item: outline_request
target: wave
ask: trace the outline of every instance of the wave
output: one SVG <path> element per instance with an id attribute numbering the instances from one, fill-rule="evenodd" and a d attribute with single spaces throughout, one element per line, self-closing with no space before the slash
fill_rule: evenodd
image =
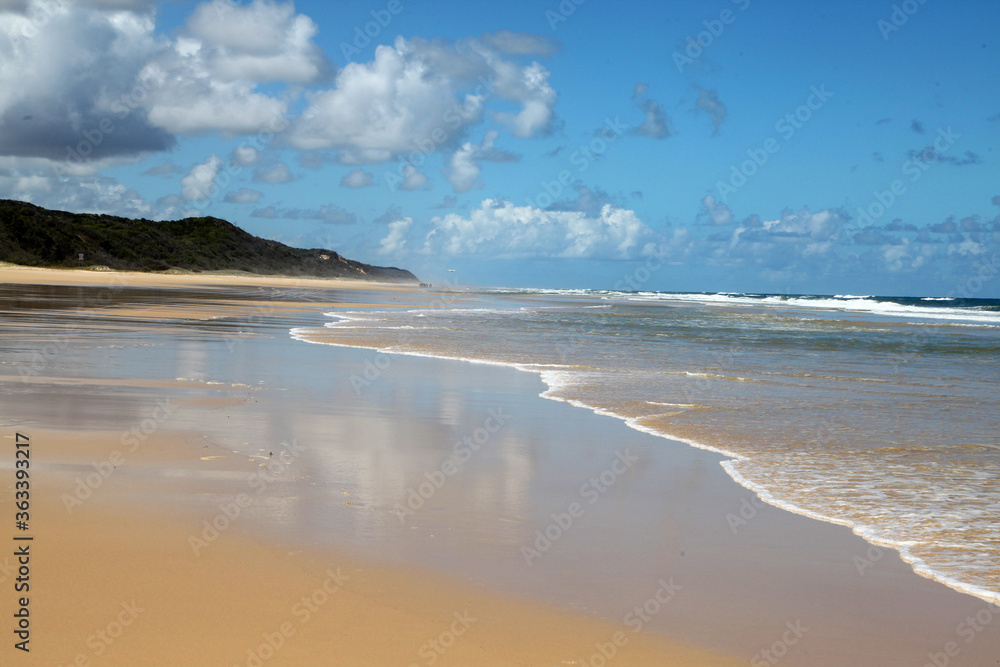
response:
<path id="1" fill-rule="evenodd" d="M 776 294 L 736 292 L 680 292 L 515 288 L 496 288 L 485 292 L 496 294 L 567 296 L 591 296 L 612 300 L 623 299 L 629 301 L 678 301 L 722 305 L 760 305 L 774 307 L 792 307 L 825 311 L 859 312 L 879 316 L 947 321 L 972 322 L 988 326 L 1000 326 L 1000 299 L 952 297 L 899 297 L 841 294 L 836 295 Z"/>

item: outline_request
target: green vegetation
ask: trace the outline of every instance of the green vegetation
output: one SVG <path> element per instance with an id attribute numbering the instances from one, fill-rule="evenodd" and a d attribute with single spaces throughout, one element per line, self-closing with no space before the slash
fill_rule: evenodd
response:
<path id="1" fill-rule="evenodd" d="M 281 243 L 257 238 L 223 219 L 203 217 L 171 221 L 136 220 L 99 214 L 77 214 L 45 209 L 22 201 L 0 200 L 0 261 L 29 266 L 72 268 L 104 266 L 117 270 L 154 272 L 175 269 L 195 271 L 238 271 L 266 275 L 345 277 L 386 281 L 418 282 L 413 274 L 403 269 L 373 266 L 346 259 L 332 250 L 292 248 Z"/>

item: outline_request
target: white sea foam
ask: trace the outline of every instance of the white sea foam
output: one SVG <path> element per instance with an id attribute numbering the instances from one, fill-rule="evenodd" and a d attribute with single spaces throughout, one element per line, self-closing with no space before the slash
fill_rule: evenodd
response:
<path id="1" fill-rule="evenodd" d="M 850 312 L 859 312 L 885 316 L 953 321 L 977 322 L 993 325 L 1000 325 L 1000 312 L 974 310 L 961 308 L 929 307 L 874 300 L 868 297 L 843 297 L 821 298 L 766 296 L 761 297 L 737 296 L 726 294 L 672 294 L 652 292 L 603 296 L 606 298 L 622 298 L 632 301 L 683 301 L 722 305 L 789 307 Z"/>

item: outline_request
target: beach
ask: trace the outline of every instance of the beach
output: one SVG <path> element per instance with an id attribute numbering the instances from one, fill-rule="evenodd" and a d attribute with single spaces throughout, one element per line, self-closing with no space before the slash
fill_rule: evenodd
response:
<path id="1" fill-rule="evenodd" d="M 238 276 L 125 274 L 2 267 L 0 271 L 0 411 L 6 541 L 30 535 L 30 652 L 19 651 L 9 630 L 4 664 L 379 665 L 992 665 L 1000 658 L 1000 608 L 917 573 L 894 549 L 867 542 L 847 528 L 767 504 L 719 465 L 732 457 L 630 427 L 620 418 L 582 407 L 587 401 L 543 399 L 554 384 L 507 363 L 443 359 L 390 340 L 374 340 L 367 328 L 346 333 L 366 340 L 323 339 L 329 313 L 451 312 L 497 305 L 481 294 L 359 282 Z M 18 433 L 30 453 L 30 526 L 15 528 Z M 0 610 L 12 630 L 20 604 L 6 560 Z M 704 439 L 711 429 L 693 422 L 682 435 Z M 722 415 L 718 424 L 739 431 L 738 417 Z"/>

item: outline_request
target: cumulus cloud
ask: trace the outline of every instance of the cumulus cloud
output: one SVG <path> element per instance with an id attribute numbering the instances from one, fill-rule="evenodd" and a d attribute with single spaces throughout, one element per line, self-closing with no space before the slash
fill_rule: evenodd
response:
<path id="1" fill-rule="evenodd" d="M 441 202 L 431 207 L 432 209 L 436 209 L 443 210 L 455 208 L 457 204 L 457 197 L 450 195 L 445 195 Z"/>
<path id="2" fill-rule="evenodd" d="M 241 145 L 236 147 L 233 151 L 230 158 L 230 165 L 241 167 L 247 167 L 256 165 L 259 160 L 259 152 L 253 147 L 245 145 Z"/>
<path id="3" fill-rule="evenodd" d="M 223 81 L 246 80 L 260 82 L 280 81 L 302 84 L 314 83 L 330 72 L 330 65 L 323 53 L 312 40 L 318 32 L 318 27 L 309 17 L 295 13 L 294 4 L 257 0 L 245 5 L 217 0 L 197 7 L 187 23 L 187 34 L 199 42 L 201 56 L 208 68 Z"/>
<path id="4" fill-rule="evenodd" d="M 719 100 L 716 91 L 699 88 L 699 96 L 695 103 L 695 109 L 708 115 L 713 125 L 713 132 L 712 136 L 717 136 L 720 128 L 727 116 L 728 111 L 724 103 Z"/>
<path id="5" fill-rule="evenodd" d="M 151 122 L 173 133 L 192 134 L 215 131 L 236 135 L 257 133 L 262 131 L 281 132 L 287 125 L 287 100 L 258 91 L 261 83 L 278 82 L 301 85 L 320 82 L 329 74 L 331 68 L 320 50 L 311 40 L 319 30 L 310 18 L 295 13 L 293 4 L 256 0 L 244 6 L 221 1 L 202 4 L 195 10 L 182 33 L 143 68 L 140 79 L 150 90 L 149 115 Z"/>
<path id="6" fill-rule="evenodd" d="M 396 255 L 401 253 L 405 248 L 407 244 L 407 236 L 413 224 L 412 219 L 407 217 L 389 223 L 389 233 L 380 241 L 378 252 L 383 255 Z"/>
<path id="7" fill-rule="evenodd" d="M 466 216 L 453 213 L 432 219 L 433 230 L 424 239 L 423 252 L 437 255 L 518 258 L 579 258 L 632 259 L 659 253 L 664 239 L 650 228 L 631 210 L 605 205 L 597 216 L 592 217 L 577 211 L 548 211 L 529 206 L 517 206 L 509 202 L 488 199 Z"/>
<path id="8" fill-rule="evenodd" d="M 341 178 L 340 186 L 356 189 L 374 186 L 374 178 L 372 173 L 359 169 L 354 169 Z"/>
<path id="9" fill-rule="evenodd" d="M 7 42 L 0 55 L 0 154 L 63 160 L 75 163 L 168 149 L 174 145 L 174 138 L 150 120 L 140 101 L 147 93 L 138 83 L 141 67 L 159 48 L 152 34 L 152 20 L 147 14 L 103 13 L 76 3 L 50 3 L 45 24 L 38 26 L 26 16 L 11 13 L 0 20 L 0 43 Z M 31 0 L 28 14 L 39 11 L 40 3 Z"/>
<path id="10" fill-rule="evenodd" d="M 583 185 L 577 185 L 573 187 L 578 195 L 574 198 L 554 202 L 545 209 L 553 211 L 575 211 L 580 212 L 590 217 L 597 217 L 604 206 L 610 204 L 614 207 L 618 207 L 618 202 L 609 194 L 599 188 L 593 189 Z"/>
<path id="11" fill-rule="evenodd" d="M 202 201 L 208 199 L 216 190 L 215 180 L 218 176 L 223 166 L 223 160 L 213 153 L 206 161 L 195 166 L 181 181 L 182 188 L 181 195 L 186 201 Z"/>
<path id="12" fill-rule="evenodd" d="M 497 130 L 489 130 L 485 133 L 482 143 L 478 145 L 470 142 L 463 144 L 452 156 L 446 171 L 448 179 L 456 193 L 469 191 L 474 188 L 481 188 L 482 184 L 478 181 L 481 171 L 480 162 L 514 162 L 520 158 L 509 152 L 494 148 L 494 142 L 498 135 Z"/>
<path id="13" fill-rule="evenodd" d="M 241 188 L 237 190 L 228 192 L 223 200 L 228 203 L 235 203 L 239 204 L 248 203 L 255 203 L 263 197 L 263 193 L 256 190 L 245 188 Z"/>
<path id="14" fill-rule="evenodd" d="M 505 42 L 509 52 L 515 39 L 512 34 L 485 43 L 477 38 L 450 42 L 397 38 L 393 46 L 383 45 L 376 48 L 374 60 L 368 63 L 349 63 L 337 76 L 333 88 L 307 94 L 309 106 L 289 130 L 288 141 L 293 147 L 305 150 L 329 149 L 337 151 L 339 161 L 350 164 L 370 164 L 393 160 L 417 150 L 425 153 L 453 149 L 471 126 L 481 121 L 487 100 L 497 99 L 521 106 L 520 112 L 498 112 L 493 116 L 518 136 L 535 136 L 548 131 L 554 119 L 555 92 L 548 83 L 548 71 L 534 61 L 523 66 L 490 44 Z"/>
<path id="15" fill-rule="evenodd" d="M 175 219 L 197 214 L 196 210 L 186 201 L 178 197 L 168 201 L 148 201 L 139 192 L 120 183 L 115 179 L 84 170 L 59 177 L 55 175 L 44 160 L 38 159 L 29 162 L 24 158 L 7 158 L 0 156 L 0 191 L 3 197 L 29 202 L 52 209 L 91 213 L 105 213 L 129 217 L 155 219 Z"/>
<path id="16" fill-rule="evenodd" d="M 558 97 L 549 84 L 549 72 L 542 66 L 536 62 L 519 71 L 509 66 L 497 67 L 497 71 L 502 74 L 495 83 L 497 91 L 501 96 L 520 101 L 523 105 L 522 110 L 516 114 L 500 112 L 494 114 L 494 118 L 505 125 L 515 136 L 526 138 L 550 132 L 554 116 L 553 108 Z"/>
<path id="17" fill-rule="evenodd" d="M 644 121 L 632 130 L 632 134 L 660 139 L 670 137 L 669 119 L 661 105 L 648 97 L 648 84 L 642 83 L 635 83 L 632 99 L 635 104 L 645 115 Z"/>
<path id="18" fill-rule="evenodd" d="M 716 201 L 713 195 L 706 195 L 701 201 L 704 210 L 699 216 L 699 220 L 706 224 L 717 225 L 728 225 L 734 222 L 732 211 L 727 205 Z"/>
<path id="19" fill-rule="evenodd" d="M 289 97 L 275 91 L 261 92 L 262 84 L 300 85 L 321 83 L 332 69 L 313 40 L 318 30 L 309 17 L 295 13 L 293 4 L 259 0 L 243 5 L 219 0 L 197 6 L 188 23 L 170 40 L 156 33 L 155 3 L 129 0 L 97 0 L 53 3 L 40 0 L 8 4 L 6 8 L 25 11 L 6 13 L 0 24 L 0 108 L 0 155 L 39 157 L 77 163 L 165 150 L 175 146 L 175 135 L 217 132 L 233 135 L 280 131 L 287 123 Z M 42 24 L 34 18 L 36 14 L 46 16 Z"/>
<path id="20" fill-rule="evenodd" d="M 286 163 L 279 162 L 269 167 L 257 167 L 254 171 L 254 181 L 275 184 L 286 183 L 295 179 Z"/>
<path id="21" fill-rule="evenodd" d="M 429 183 L 428 177 L 411 165 L 406 165 L 403 170 L 403 181 L 398 185 L 399 189 L 406 191 L 411 191 L 427 187 Z"/>
<path id="22" fill-rule="evenodd" d="M 403 218 L 401 206 L 394 205 L 387 208 L 386 211 L 372 220 L 373 224 L 385 225 Z"/>

